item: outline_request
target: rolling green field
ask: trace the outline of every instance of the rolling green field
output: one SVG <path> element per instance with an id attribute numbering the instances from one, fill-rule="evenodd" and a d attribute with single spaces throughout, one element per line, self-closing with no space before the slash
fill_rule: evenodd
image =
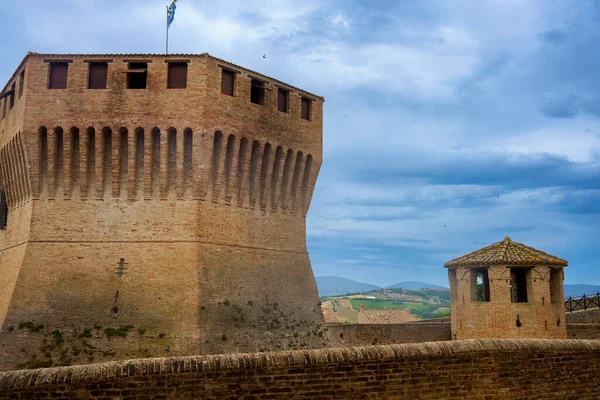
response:
<path id="1" fill-rule="evenodd" d="M 365 309 L 408 309 L 411 313 L 424 319 L 440 317 L 449 315 L 449 309 L 445 307 L 440 307 L 440 305 L 434 305 L 415 302 L 410 302 L 399 300 L 360 299 L 348 299 L 351 303 L 354 310 L 359 310 L 362 303 Z"/>

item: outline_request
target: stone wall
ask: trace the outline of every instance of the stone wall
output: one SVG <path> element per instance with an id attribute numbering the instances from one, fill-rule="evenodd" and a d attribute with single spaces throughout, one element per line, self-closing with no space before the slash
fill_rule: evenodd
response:
<path id="1" fill-rule="evenodd" d="M 43 399 L 58 398 L 100 399 L 105 398 L 254 399 L 262 398 L 277 399 L 305 398 L 310 399 L 484 399 L 488 400 L 511 399 L 596 399 L 600 388 L 600 341 L 527 339 L 478 339 L 461 341 L 318 350 L 303 350 L 272 353 L 223 355 L 176 358 L 147 359 L 41 370 L 0 373 L 0 399 L 33 398 Z"/>

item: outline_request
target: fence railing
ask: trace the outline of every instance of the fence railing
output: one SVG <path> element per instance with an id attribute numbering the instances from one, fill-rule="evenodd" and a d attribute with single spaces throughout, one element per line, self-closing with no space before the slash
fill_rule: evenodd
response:
<path id="1" fill-rule="evenodd" d="M 592 308 L 600 308 L 600 292 L 596 292 L 595 294 L 584 294 L 580 296 L 575 296 L 575 299 L 571 296 L 565 300 L 565 308 L 567 312 L 571 312 L 581 310 L 586 310 Z"/>

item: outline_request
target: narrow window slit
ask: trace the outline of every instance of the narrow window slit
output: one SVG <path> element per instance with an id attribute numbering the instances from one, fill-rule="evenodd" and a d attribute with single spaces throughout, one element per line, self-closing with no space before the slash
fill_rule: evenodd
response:
<path id="1" fill-rule="evenodd" d="M 303 161 L 303 154 L 300 150 L 297 154 L 293 177 L 292 180 L 291 190 L 292 204 L 292 211 L 295 211 L 296 207 L 298 183 L 300 179 L 301 170 Z"/>
<path id="2" fill-rule="evenodd" d="M 225 197 L 227 202 L 230 197 L 230 180 L 235 150 L 235 135 L 229 135 L 227 143 L 225 165 Z"/>
<path id="3" fill-rule="evenodd" d="M 87 128 L 86 159 L 87 164 L 86 173 L 86 179 L 87 197 L 90 198 L 92 197 L 92 191 L 94 187 L 95 178 L 96 170 L 96 141 L 95 130 L 92 126 Z"/>
<path id="4" fill-rule="evenodd" d="M 183 162 L 184 173 L 183 177 L 184 181 L 184 191 L 188 192 L 192 185 L 193 173 L 193 130 L 187 127 L 184 131 L 184 164 Z"/>
<path id="5" fill-rule="evenodd" d="M 266 207 L 266 202 L 268 195 L 269 186 L 267 181 L 270 163 L 271 149 L 271 143 L 266 143 L 263 153 L 261 168 L 260 181 L 260 208 L 264 210 Z"/>
<path id="6" fill-rule="evenodd" d="M 123 127 L 119 129 L 119 195 L 127 195 L 128 169 L 128 151 L 129 141 L 128 132 L 127 128 Z"/>
<path id="7" fill-rule="evenodd" d="M 151 157 L 151 191 L 153 196 L 160 196 L 160 164 L 161 160 L 160 149 L 160 138 L 161 134 L 160 129 L 155 127 L 151 132 L 152 146 Z"/>
<path id="8" fill-rule="evenodd" d="M 63 166 L 64 158 L 64 144 L 63 129 L 59 127 L 54 129 L 55 143 L 55 161 L 54 165 L 55 169 L 55 196 L 57 196 L 60 192 L 63 187 L 64 165 Z"/>
<path id="9" fill-rule="evenodd" d="M 286 196 L 288 188 L 293 159 L 294 153 L 292 149 L 288 149 L 285 161 L 281 186 L 281 190 L 280 199 L 281 207 L 284 211 L 287 207 L 286 201 Z"/>
<path id="10" fill-rule="evenodd" d="M 255 192 L 256 172 L 258 164 L 259 153 L 260 149 L 260 144 L 258 141 L 254 141 L 252 147 L 250 164 L 249 173 L 249 199 L 250 207 L 254 209 L 256 199 L 255 198 Z"/>
<path id="11" fill-rule="evenodd" d="M 277 208 L 277 195 L 278 193 L 277 188 L 279 177 L 281 164 L 283 157 L 283 148 L 279 145 L 276 150 L 275 157 L 273 165 L 273 170 L 271 180 L 271 194 L 270 198 L 272 211 L 273 210 L 274 212 Z"/>
<path id="12" fill-rule="evenodd" d="M 214 134 L 213 147 L 211 165 L 210 185 L 212 192 L 212 201 L 217 201 L 218 197 L 218 173 L 220 161 L 221 152 L 222 144 L 222 133 L 218 131 Z"/>
<path id="13" fill-rule="evenodd" d="M 7 228 L 8 212 L 8 207 L 6 195 L 6 191 L 4 188 L 0 190 L 0 230 L 4 230 Z"/>
<path id="14" fill-rule="evenodd" d="M 48 144 L 47 127 L 40 127 L 38 131 L 39 155 L 40 164 L 39 165 L 39 190 L 40 194 L 47 193 L 48 175 Z"/>
<path id="15" fill-rule="evenodd" d="M 177 173 L 177 129 L 170 127 L 167 132 L 167 147 L 168 145 L 167 152 L 167 193 L 171 193 L 176 185 Z"/>
<path id="16" fill-rule="evenodd" d="M 70 180 L 70 195 L 79 192 L 80 176 L 80 132 L 78 128 L 74 127 L 70 130 L 71 136 L 71 144 L 70 148 L 71 154 L 71 162 L 70 169 L 71 173 Z"/>
<path id="17" fill-rule="evenodd" d="M 134 134 L 135 136 L 135 184 L 136 196 L 143 196 L 144 180 L 144 153 L 145 149 L 144 144 L 145 144 L 144 129 L 140 127 L 137 127 Z"/>
<path id="18" fill-rule="evenodd" d="M 112 179 L 112 130 L 106 126 L 102 131 L 103 146 L 102 175 L 102 182 L 103 186 L 102 189 L 105 194 L 111 191 Z"/>
<path id="19" fill-rule="evenodd" d="M 19 79 L 19 92 L 18 97 L 21 98 L 21 95 L 22 97 L 24 91 L 25 75 L 25 69 L 23 69 L 20 74 Z"/>
<path id="20" fill-rule="evenodd" d="M 306 204 L 306 198 L 308 190 L 308 187 L 310 180 L 312 164 L 312 155 L 309 154 L 306 159 L 306 161 L 302 183 L 301 200 L 302 213 L 304 213 Z"/>
<path id="21" fill-rule="evenodd" d="M 246 138 L 242 138 L 240 142 L 239 152 L 238 156 L 237 179 L 237 196 L 238 206 L 241 207 L 243 206 L 244 197 L 243 182 L 246 164 L 246 157 L 247 153 L 248 141 Z"/>

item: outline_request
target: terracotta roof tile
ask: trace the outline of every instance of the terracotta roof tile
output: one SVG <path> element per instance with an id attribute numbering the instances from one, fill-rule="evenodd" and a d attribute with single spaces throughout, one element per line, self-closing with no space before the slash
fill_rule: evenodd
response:
<path id="1" fill-rule="evenodd" d="M 567 266 L 568 262 L 564 260 L 520 243 L 514 242 L 507 236 L 503 241 L 496 243 L 450 261 L 443 264 L 447 268 L 452 268 L 460 266 L 477 266 L 500 265 L 538 265 Z"/>

